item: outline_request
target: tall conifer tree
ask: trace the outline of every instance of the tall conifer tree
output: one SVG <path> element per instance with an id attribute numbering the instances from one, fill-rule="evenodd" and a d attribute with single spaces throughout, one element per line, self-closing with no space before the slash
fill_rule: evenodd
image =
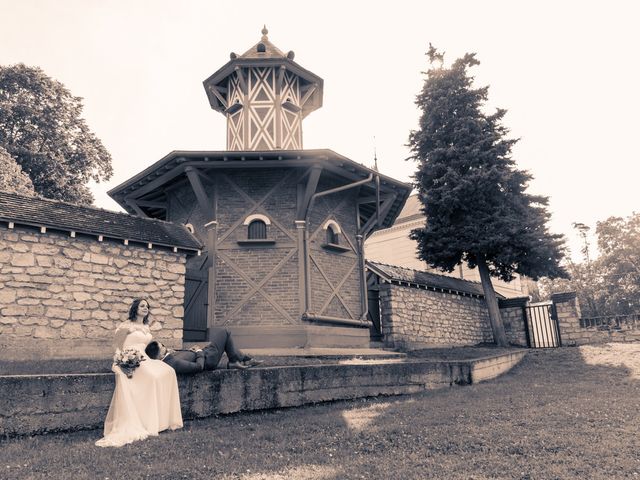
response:
<path id="1" fill-rule="evenodd" d="M 490 115 L 483 113 L 482 108 L 488 97 L 488 87 L 474 88 L 468 69 L 480 63 L 473 54 L 467 54 L 447 68 L 443 65 L 443 55 L 430 45 L 428 55 L 431 66 L 416 102 L 422 112 L 418 130 L 410 132 L 409 145 L 413 158 L 418 164 L 415 180 L 426 217 L 425 227 L 411 231 L 411 238 L 418 241 L 418 257 L 434 268 L 449 272 L 464 261 L 470 268 L 478 267 L 489 312 L 495 342 L 500 346 L 508 345 L 492 282 L 491 276 L 510 282 L 516 273 L 536 279 L 540 277 L 566 277 L 567 273 L 559 264 L 563 254 L 563 235 L 550 234 L 546 225 L 551 215 L 547 212 L 548 197 L 526 194 L 527 184 L 532 177 L 528 172 L 517 169 L 510 152 L 517 140 L 506 138 L 508 131 L 501 123 L 506 111 L 501 109 Z"/>

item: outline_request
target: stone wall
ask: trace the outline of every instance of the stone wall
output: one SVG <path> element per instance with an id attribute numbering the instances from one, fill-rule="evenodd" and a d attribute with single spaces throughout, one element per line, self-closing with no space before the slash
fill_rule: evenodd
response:
<path id="1" fill-rule="evenodd" d="M 480 343 L 493 341 L 487 310 L 485 302 L 481 299 L 384 283 L 380 287 L 380 295 L 382 318 L 382 328 L 385 345 L 392 348 L 412 348 L 426 346 L 474 345 Z"/>
<path id="2" fill-rule="evenodd" d="M 0 348 L 5 359 L 20 360 L 32 359 L 101 357 L 111 355 L 113 333 L 118 323 L 126 319 L 130 302 L 137 297 L 147 298 L 151 306 L 151 316 L 155 322 L 151 327 L 153 336 L 174 347 L 181 346 L 184 291 L 185 254 L 157 249 L 147 249 L 145 245 L 128 244 L 105 240 L 99 243 L 97 236 L 82 236 L 72 237 L 68 234 L 49 231 L 42 233 L 38 230 L 0 228 Z"/>
<path id="3" fill-rule="evenodd" d="M 570 292 L 566 293 L 552 294 L 552 300 L 555 306 L 558 318 L 561 341 L 561 346 L 571 346 L 598 343 L 613 342 L 631 342 L 640 341 L 640 330 L 637 329 L 635 324 L 629 325 L 612 326 L 611 325 L 582 327 L 580 323 L 581 313 L 579 303 L 575 292 Z"/>
<path id="4" fill-rule="evenodd" d="M 488 310 L 484 298 L 465 296 L 453 293 L 446 293 L 386 283 L 381 283 L 380 288 L 383 338 L 386 347 L 405 349 L 424 347 L 453 346 L 467 346 L 493 342 L 493 334 L 490 326 Z M 513 345 L 526 346 L 525 326 L 521 306 L 508 303 L 501 311 L 508 340 Z"/>

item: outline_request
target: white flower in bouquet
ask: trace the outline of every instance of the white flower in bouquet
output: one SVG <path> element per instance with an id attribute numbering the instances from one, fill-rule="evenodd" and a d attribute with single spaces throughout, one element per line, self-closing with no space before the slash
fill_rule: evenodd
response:
<path id="1" fill-rule="evenodd" d="M 132 378 L 134 370 L 139 366 L 142 361 L 146 360 L 146 357 L 139 351 L 135 349 L 125 349 L 116 351 L 113 359 L 115 364 L 119 366 L 123 373 L 125 373 L 128 378 Z"/>

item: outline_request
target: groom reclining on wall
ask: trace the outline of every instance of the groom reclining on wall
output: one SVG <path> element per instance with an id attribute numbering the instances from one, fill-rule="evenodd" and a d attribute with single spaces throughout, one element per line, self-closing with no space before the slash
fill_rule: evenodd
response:
<path id="1" fill-rule="evenodd" d="M 212 342 L 202 349 L 198 348 L 193 348 L 189 350 L 169 350 L 162 343 L 155 341 L 150 342 L 145 349 L 145 353 L 152 359 L 160 359 L 172 367 L 178 373 L 196 373 L 205 370 L 215 370 L 224 352 L 229 360 L 227 368 L 234 369 L 245 369 L 259 365 L 263 363 L 244 354 L 234 346 L 230 333 L 225 328 L 218 328 L 211 331 Z"/>

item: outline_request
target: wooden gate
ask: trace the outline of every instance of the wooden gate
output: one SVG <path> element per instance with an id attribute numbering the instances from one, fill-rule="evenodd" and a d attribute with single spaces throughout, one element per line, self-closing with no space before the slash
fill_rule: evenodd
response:
<path id="1" fill-rule="evenodd" d="M 526 317 L 527 343 L 530 348 L 555 348 L 561 345 L 560 333 L 554 304 L 544 304 L 524 307 Z"/>
<path id="2" fill-rule="evenodd" d="M 206 268 L 200 270 L 194 269 L 187 269 L 185 280 L 184 316 L 183 337 L 183 341 L 194 342 L 207 341 L 207 311 L 208 301 L 207 297 L 208 285 L 208 273 Z"/>

